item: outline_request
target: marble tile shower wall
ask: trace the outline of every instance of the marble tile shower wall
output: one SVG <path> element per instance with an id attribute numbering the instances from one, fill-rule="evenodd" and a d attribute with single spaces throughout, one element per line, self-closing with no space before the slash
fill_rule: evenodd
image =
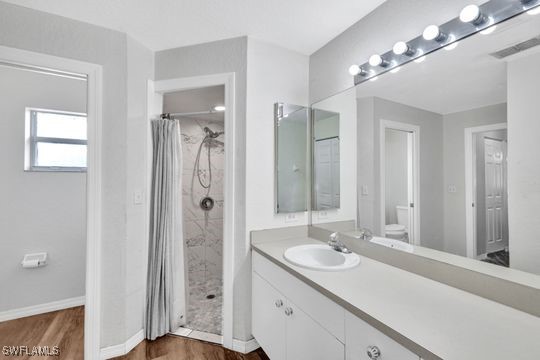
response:
<path id="1" fill-rule="evenodd" d="M 202 187 L 199 182 L 195 168 L 195 163 L 200 144 L 205 135 L 203 130 L 206 125 L 214 131 L 223 131 L 223 123 L 183 118 L 181 122 L 181 128 L 183 163 L 183 201 L 184 237 L 187 248 L 188 270 L 188 280 L 190 285 L 196 283 L 205 282 L 211 279 L 222 279 L 223 216 L 224 155 L 223 136 L 213 141 L 210 150 L 212 173 L 211 186 L 209 190 Z M 209 180 L 207 146 L 206 143 L 201 150 L 200 163 L 201 178 L 206 185 Z M 209 194 L 215 201 L 215 207 L 209 212 L 203 211 L 199 205 L 200 199 Z"/>

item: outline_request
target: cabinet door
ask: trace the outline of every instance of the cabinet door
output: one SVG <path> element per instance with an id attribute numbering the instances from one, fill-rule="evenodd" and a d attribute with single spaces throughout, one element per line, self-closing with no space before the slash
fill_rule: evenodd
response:
<path id="1" fill-rule="evenodd" d="M 287 306 L 283 310 L 287 318 L 287 360 L 344 360 L 345 356 L 344 351 L 344 345 L 326 330 L 323 328 L 309 316 L 292 303 L 288 302 Z"/>
<path id="2" fill-rule="evenodd" d="M 410 351 L 354 315 L 347 312 L 345 322 L 346 328 L 345 332 L 346 336 L 346 360 L 368 360 L 373 358 L 381 360 L 419 360 L 419 357 Z M 374 355 L 370 358 L 367 352 L 369 348 L 372 351 L 379 352 L 379 356 Z"/>
<path id="3" fill-rule="evenodd" d="M 252 273 L 252 331 L 254 337 L 271 360 L 286 360 L 286 316 L 283 311 L 285 307 L 286 300 L 282 295 L 267 282 L 255 273 Z"/>

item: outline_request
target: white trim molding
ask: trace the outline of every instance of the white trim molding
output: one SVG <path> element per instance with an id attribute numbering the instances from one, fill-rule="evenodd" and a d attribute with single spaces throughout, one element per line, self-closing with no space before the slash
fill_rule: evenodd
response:
<path id="1" fill-rule="evenodd" d="M 42 304 L 34 305 L 26 307 L 9 310 L 0 312 L 0 322 L 12 320 L 46 313 L 84 305 L 85 303 L 85 296 L 80 296 L 51 302 Z"/>
<path id="2" fill-rule="evenodd" d="M 144 340 L 144 330 L 142 329 L 135 334 L 131 337 L 125 342 L 121 344 L 111 346 L 101 349 L 100 354 L 100 359 L 104 360 L 109 359 L 120 356 L 126 355 L 140 343 Z"/>
<path id="3" fill-rule="evenodd" d="M 253 338 L 247 341 L 243 341 L 235 339 L 233 339 L 233 350 L 244 354 L 247 354 L 259 348 L 260 346 L 256 340 L 256 339 Z"/>
<path id="4" fill-rule="evenodd" d="M 148 87 L 149 91 L 149 102 L 148 115 L 149 119 L 157 113 L 156 105 L 160 100 L 156 99 L 157 95 L 162 95 L 171 92 L 221 85 L 225 86 L 225 101 L 224 124 L 225 132 L 224 136 L 225 150 L 224 203 L 223 225 L 224 229 L 223 250 L 223 320 L 222 324 L 223 346 L 229 349 L 233 349 L 233 285 L 235 270 L 234 260 L 235 248 L 235 232 L 236 210 L 235 205 L 236 193 L 235 189 L 236 183 L 235 171 L 237 160 L 235 155 L 237 130 L 236 126 L 235 73 L 223 73 L 210 75 L 154 81 L 149 81 Z M 152 159 L 151 148 L 147 145 L 149 153 L 147 159 Z"/>
<path id="5" fill-rule="evenodd" d="M 472 205 L 476 198 L 476 181 L 475 170 L 476 154 L 473 145 L 473 135 L 482 132 L 507 129 L 507 123 L 498 123 L 496 124 L 466 128 L 464 130 L 465 156 L 465 198 L 466 220 L 466 253 L 468 258 L 479 258 L 476 254 L 476 212 Z"/>
<path id="6" fill-rule="evenodd" d="M 88 128 L 87 163 L 87 215 L 86 276 L 86 296 L 84 330 L 84 359 L 98 359 L 100 350 L 101 326 L 101 241 L 102 178 L 102 131 L 103 69 L 101 65 L 8 47 L 0 46 L 0 61 L 39 70 L 62 72 L 87 77 L 87 124 Z"/>

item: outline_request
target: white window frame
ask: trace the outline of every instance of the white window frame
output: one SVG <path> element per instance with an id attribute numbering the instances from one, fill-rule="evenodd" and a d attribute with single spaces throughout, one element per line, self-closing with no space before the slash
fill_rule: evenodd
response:
<path id="1" fill-rule="evenodd" d="M 37 113 L 45 113 L 83 117 L 87 120 L 87 114 L 83 113 L 72 112 L 55 110 L 34 108 L 28 108 L 26 109 L 28 121 L 28 163 L 27 170 L 31 171 L 66 172 L 86 172 L 87 167 L 52 166 L 40 166 L 36 165 L 37 157 L 37 143 L 67 144 L 82 145 L 88 146 L 88 141 L 83 139 L 72 139 L 56 137 L 43 137 L 37 136 Z"/>

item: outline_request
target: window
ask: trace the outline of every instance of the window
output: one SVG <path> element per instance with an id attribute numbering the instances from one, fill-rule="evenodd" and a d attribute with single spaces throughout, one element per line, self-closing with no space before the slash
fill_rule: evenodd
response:
<path id="1" fill-rule="evenodd" d="M 40 171 L 85 171 L 87 166 L 87 121 L 86 114 L 48 110 L 36 109 L 27 109 L 27 170 Z"/>

